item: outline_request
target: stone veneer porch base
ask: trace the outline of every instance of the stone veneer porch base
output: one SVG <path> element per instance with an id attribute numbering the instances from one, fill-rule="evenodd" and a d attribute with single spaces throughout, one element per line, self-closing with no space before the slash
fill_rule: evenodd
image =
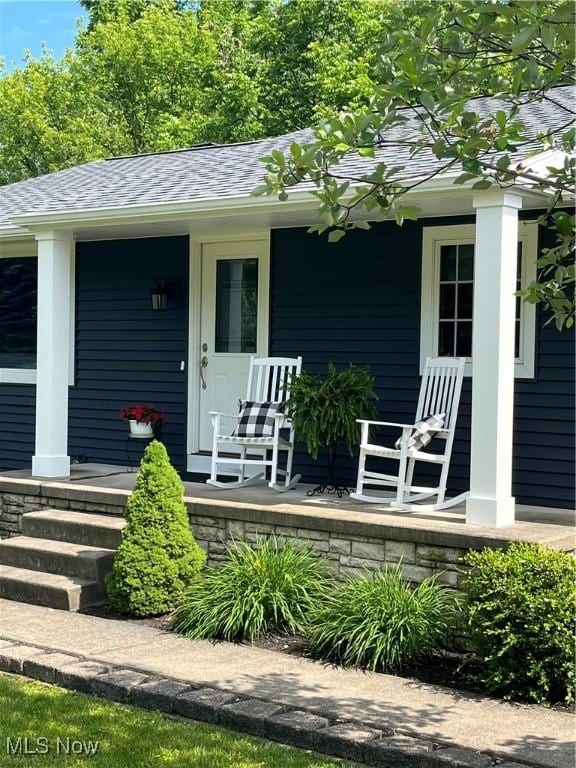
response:
<path id="1" fill-rule="evenodd" d="M 240 492 L 215 491 L 201 484 L 188 484 L 185 499 L 195 537 L 208 554 L 208 563 L 215 566 L 224 559 L 226 547 L 231 541 L 240 539 L 254 544 L 259 537 L 274 535 L 279 538 L 305 542 L 327 557 L 334 572 L 339 578 L 400 562 L 406 576 L 416 582 L 432 574 L 451 587 L 457 588 L 461 580 L 460 558 L 468 550 L 489 547 L 506 547 L 512 541 L 538 541 L 556 549 L 574 551 L 574 532 L 569 526 L 540 523 L 520 522 L 507 528 L 490 529 L 437 519 L 406 515 L 394 515 L 349 503 L 338 505 L 330 500 L 325 506 L 303 503 L 304 499 L 273 494 L 264 489 L 244 489 Z M 0 537 L 13 536 L 21 532 L 21 514 L 43 508 L 68 509 L 102 514 L 123 515 L 126 501 L 130 493 L 128 489 L 66 482 L 42 481 L 28 478 L 0 477 Z"/>

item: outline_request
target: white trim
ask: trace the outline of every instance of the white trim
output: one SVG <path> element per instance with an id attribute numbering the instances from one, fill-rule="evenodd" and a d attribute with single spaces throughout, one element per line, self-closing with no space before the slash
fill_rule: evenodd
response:
<path id="1" fill-rule="evenodd" d="M 518 209 L 522 206 L 522 198 L 503 194 L 494 202 L 488 195 L 474 201 L 477 208 L 476 221 L 473 316 L 474 330 L 472 342 L 473 372 L 470 465 L 470 494 L 466 502 L 466 523 L 491 527 L 512 526 L 515 516 L 515 502 L 512 493 L 515 317 L 516 299 L 514 295 L 517 279 L 517 262 L 515 257 L 519 235 Z"/>
<path id="2" fill-rule="evenodd" d="M 200 387 L 197 364 L 201 356 L 201 324 L 202 250 L 203 246 L 218 243 L 242 243 L 252 241 L 259 241 L 265 244 L 262 252 L 260 292 L 258 312 L 262 321 L 260 343 L 268 351 L 269 339 L 270 253 L 270 230 L 257 230 L 240 234 L 191 236 L 189 243 L 189 337 L 188 360 L 187 455 L 188 471 L 203 471 L 189 468 L 196 465 L 190 458 L 196 455 L 199 447 Z"/>
<path id="3" fill-rule="evenodd" d="M 69 346 L 69 386 L 75 386 L 75 345 L 76 323 L 76 257 L 75 248 L 73 248 L 70 263 L 70 323 Z M 37 379 L 36 368 L 0 368 L 0 384 L 36 384 Z M 37 258 L 37 249 L 36 240 L 29 243 L 10 244 L 10 249 L 3 246 L 0 258 Z"/>
<path id="4" fill-rule="evenodd" d="M 439 253 L 440 246 L 452 243 L 475 244 L 475 224 L 460 224 L 447 226 L 423 226 L 421 302 L 420 347 L 420 373 L 423 373 L 427 358 L 437 356 L 438 352 Z M 535 346 L 536 306 L 526 301 L 521 301 L 521 326 L 520 357 L 515 360 L 515 377 L 525 379 L 534 378 L 535 366 Z M 536 278 L 536 265 L 538 242 L 538 223 L 531 221 L 519 222 L 519 239 L 522 243 L 523 250 L 522 267 L 522 285 L 526 286 Z M 472 361 L 468 358 L 465 369 L 465 376 L 472 376 Z"/>
<path id="5" fill-rule="evenodd" d="M 0 384 L 36 384 L 36 369 L 24 368 L 0 368 Z"/>
<path id="6" fill-rule="evenodd" d="M 70 368 L 69 361 L 71 317 L 71 279 L 74 245 L 72 233 L 47 231 L 38 234 L 38 288 L 36 413 L 35 450 L 32 460 L 32 475 L 44 477 L 69 476 L 70 462 L 68 454 L 68 416 Z"/>

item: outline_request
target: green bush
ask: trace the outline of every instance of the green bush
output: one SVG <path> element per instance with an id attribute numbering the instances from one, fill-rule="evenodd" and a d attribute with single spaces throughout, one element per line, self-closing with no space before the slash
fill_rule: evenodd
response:
<path id="1" fill-rule="evenodd" d="M 360 577 L 351 577 L 339 588 L 325 595 L 321 603 L 311 612 L 307 633 L 314 655 L 319 658 L 348 666 L 357 666 L 375 671 L 399 671 L 409 663 L 427 655 L 446 640 L 458 619 L 458 599 L 452 591 L 437 583 L 434 577 L 428 578 L 413 588 L 402 575 L 398 566 Z"/>
<path id="2" fill-rule="evenodd" d="M 505 550 L 485 550 L 468 554 L 463 560 L 471 567 L 464 583 L 467 601 L 467 620 L 470 637 L 478 656 L 479 665 L 477 676 L 490 692 L 511 699 L 527 700 L 545 704 L 562 701 L 573 702 L 575 675 L 576 563 L 570 555 L 552 550 L 542 545 L 515 543 Z"/>
<path id="3" fill-rule="evenodd" d="M 226 560 L 221 567 L 207 570 L 198 585 L 188 592 L 175 612 L 172 626 L 175 631 L 191 638 L 222 638 L 228 640 L 252 639 L 262 632 L 273 631 L 295 633 L 301 631 L 309 610 L 326 590 L 327 571 L 325 561 L 312 553 L 309 548 L 299 547 L 289 542 L 280 544 L 275 538 L 259 541 L 254 549 L 244 542 L 236 542 L 229 547 Z"/>
<path id="4" fill-rule="evenodd" d="M 171 465 L 164 444 L 153 440 L 147 447 L 142 460 L 134 491 L 127 502 L 126 515 L 127 522 L 112 570 L 106 580 L 109 599 L 119 612 L 139 616 L 151 616 L 166 613 L 171 610 L 202 568 L 206 557 L 192 536 L 183 497 L 183 487 L 177 472 Z"/>

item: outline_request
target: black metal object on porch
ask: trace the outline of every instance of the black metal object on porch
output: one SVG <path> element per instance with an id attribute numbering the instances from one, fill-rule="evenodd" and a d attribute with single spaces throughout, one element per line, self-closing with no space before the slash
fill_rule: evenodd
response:
<path id="1" fill-rule="evenodd" d="M 350 494 L 350 490 L 347 486 L 340 483 L 336 478 L 335 471 L 336 457 L 338 446 L 331 445 L 327 449 L 327 459 L 328 477 L 326 481 L 321 483 L 306 492 L 308 496 L 313 496 L 323 494 L 328 494 L 335 495 L 339 498 Z"/>

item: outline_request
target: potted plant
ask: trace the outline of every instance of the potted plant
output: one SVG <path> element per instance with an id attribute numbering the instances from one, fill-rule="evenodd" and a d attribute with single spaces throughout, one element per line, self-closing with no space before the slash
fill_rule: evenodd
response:
<path id="1" fill-rule="evenodd" d="M 312 458 L 317 459 L 320 449 L 326 449 L 328 476 L 326 481 L 308 493 L 336 493 L 339 497 L 350 491 L 337 481 L 335 468 L 337 451 L 340 445 L 345 445 L 350 455 L 360 440 L 360 427 L 356 419 L 372 419 L 377 415 L 373 402 L 377 397 L 374 390 L 374 378 L 369 370 L 351 365 L 339 371 L 331 362 L 324 377 L 316 376 L 304 371 L 292 381 L 290 397 L 286 410 L 292 419 L 297 437 L 306 442 L 308 451 Z"/>
<path id="2" fill-rule="evenodd" d="M 139 404 L 136 404 L 120 410 L 120 419 L 129 422 L 130 436 L 140 438 L 153 438 L 156 425 L 160 424 L 165 418 L 165 413 L 152 407 Z"/>

